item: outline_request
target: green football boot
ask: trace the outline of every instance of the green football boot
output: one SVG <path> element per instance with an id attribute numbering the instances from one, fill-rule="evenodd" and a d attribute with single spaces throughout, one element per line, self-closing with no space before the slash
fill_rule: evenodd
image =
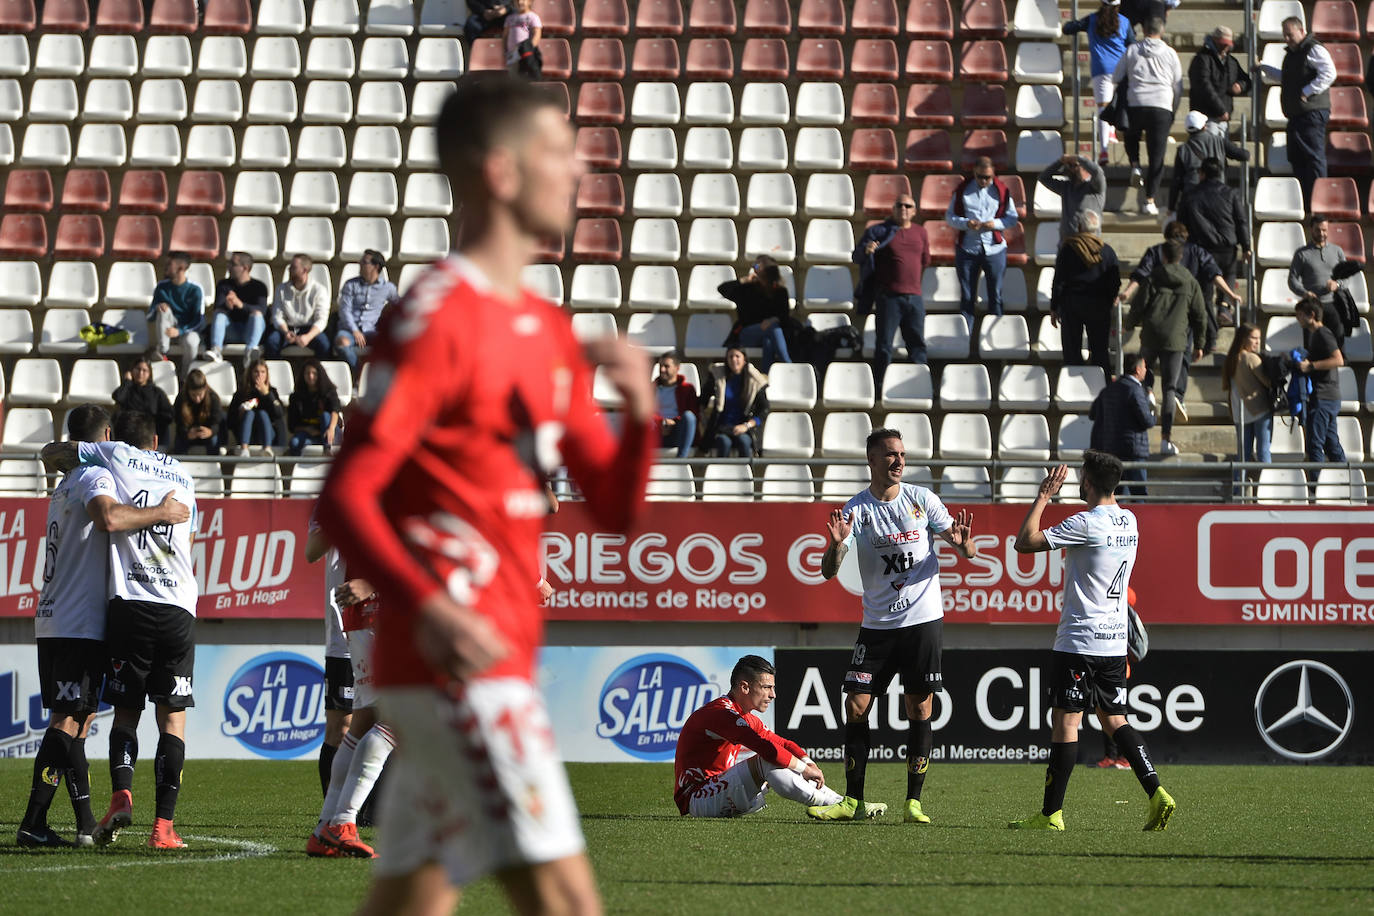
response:
<path id="1" fill-rule="evenodd" d="M 1041 813 L 1037 813 L 1025 819 L 1009 822 L 1008 827 L 1012 829 L 1061 831 L 1065 831 L 1062 809 L 1054 812 L 1048 816 Z"/>
<path id="2" fill-rule="evenodd" d="M 917 799 L 912 799 L 908 798 L 906 802 L 903 821 L 906 823 L 927 824 L 931 823 L 930 817 L 923 812 L 921 801 Z"/>
<path id="3" fill-rule="evenodd" d="M 878 817 L 886 813 L 887 805 L 879 803 L 866 803 L 846 795 L 840 802 L 826 806 L 812 806 L 807 808 L 807 815 L 813 819 L 825 821 L 853 821 Z"/>
<path id="4" fill-rule="evenodd" d="M 1161 787 L 1157 788 L 1149 800 L 1150 806 L 1150 814 L 1149 819 L 1143 829 L 1145 831 L 1164 831 L 1167 827 L 1168 822 L 1176 807 L 1175 800 Z"/>

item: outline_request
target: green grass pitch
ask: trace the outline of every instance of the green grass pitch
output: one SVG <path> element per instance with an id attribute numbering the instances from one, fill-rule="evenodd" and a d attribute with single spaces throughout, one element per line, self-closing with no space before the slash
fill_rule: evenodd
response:
<path id="1" fill-rule="evenodd" d="M 640 914 L 723 914 L 773 909 L 808 913 L 1118 913 L 1374 913 L 1374 772 L 1369 768 L 1172 766 L 1161 775 L 1180 805 L 1166 833 L 1144 833 L 1145 799 L 1131 773 L 1078 767 L 1069 788 L 1065 834 L 1027 834 L 1006 830 L 1006 821 L 1038 809 L 1043 768 L 1031 765 L 932 765 L 924 797 L 932 826 L 903 825 L 899 813 L 866 824 L 809 823 L 800 807 L 775 797 L 763 812 L 735 822 L 680 819 L 670 800 L 671 768 L 665 765 L 575 764 L 569 767 L 608 912 Z M 321 801 L 314 762 L 188 762 L 176 824 L 191 846 L 186 852 L 154 853 L 143 847 L 152 815 L 151 764 L 142 761 L 135 788 L 135 824 L 109 849 L 31 852 L 12 845 L 32 771 L 30 761 L 1 761 L 0 913 L 328 914 L 350 912 L 366 890 L 367 862 L 307 859 L 302 848 Z M 906 780 L 901 765 L 876 764 L 869 767 L 869 798 L 899 808 Z M 460 910 L 475 913 L 506 912 L 499 890 L 488 880 L 469 889 Z M 71 807 L 59 789 L 51 822 L 70 835 Z M 93 761 L 97 815 L 103 811 L 108 785 L 102 761 Z M 833 783 L 843 782 L 838 765 L 825 768 Z"/>

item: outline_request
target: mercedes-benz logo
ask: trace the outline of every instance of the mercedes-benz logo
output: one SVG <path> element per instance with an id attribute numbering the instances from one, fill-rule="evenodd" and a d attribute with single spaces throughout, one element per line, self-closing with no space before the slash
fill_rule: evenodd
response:
<path id="1" fill-rule="evenodd" d="M 1261 737 L 1268 746 L 1282 756 L 1295 761 L 1308 761 L 1321 759 L 1337 749 L 1349 734 L 1353 724 L 1354 699 L 1347 682 L 1330 666 L 1314 660 L 1296 660 L 1281 665 L 1270 673 L 1259 686 L 1254 703 L 1256 725 Z M 1264 720 L 1264 701 L 1269 690 L 1276 680 L 1293 669 L 1298 669 L 1295 702 L 1290 709 L 1268 724 Z M 1328 732 L 1333 736 L 1329 743 L 1317 750 L 1298 750 L 1283 745 L 1275 734 L 1296 723 L 1308 723 Z M 1344 699 L 1344 710 L 1338 711 L 1329 706 L 1325 712 L 1313 703 L 1312 679 L 1314 675 L 1332 680 Z"/>

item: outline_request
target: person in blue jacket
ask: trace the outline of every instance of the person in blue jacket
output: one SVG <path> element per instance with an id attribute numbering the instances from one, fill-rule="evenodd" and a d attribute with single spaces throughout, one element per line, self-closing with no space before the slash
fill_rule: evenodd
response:
<path id="1" fill-rule="evenodd" d="M 1115 128 L 1101 119 L 1100 112 L 1112 100 L 1114 89 L 1112 78 L 1115 68 L 1127 45 L 1135 40 L 1130 23 L 1120 13 L 1120 0 L 1105 0 L 1099 11 L 1076 21 L 1067 22 L 1062 29 L 1066 36 L 1082 32 L 1087 34 L 1091 63 L 1090 69 L 1094 98 L 1097 110 L 1098 163 L 1105 167 L 1108 161 L 1108 146 L 1115 138 Z"/>

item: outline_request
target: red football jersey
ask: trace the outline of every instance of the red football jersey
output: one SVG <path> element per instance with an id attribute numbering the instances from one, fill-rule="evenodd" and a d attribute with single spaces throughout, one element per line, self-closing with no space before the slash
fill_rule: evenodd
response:
<path id="1" fill-rule="evenodd" d="M 733 766 L 741 750 L 746 748 L 756 753 L 775 767 L 787 767 L 794 758 L 805 758 L 805 750 L 797 744 L 770 731 L 755 713 L 742 713 L 739 706 L 726 694 L 697 709 L 688 719 L 680 732 L 675 754 L 675 787 L 674 798 L 682 814 L 687 814 L 690 797 L 699 786 Z"/>
<path id="2" fill-rule="evenodd" d="M 351 574 L 366 578 L 382 596 L 373 661 L 378 685 L 445 684 L 449 678 L 430 669 L 414 645 L 414 608 L 438 589 L 489 618 L 511 646 L 511 654 L 481 676 L 532 678 L 535 655 L 542 642 L 543 616 L 537 592 L 539 540 L 547 510 L 540 475 L 565 464 L 579 484 L 595 520 L 607 530 L 625 530 L 641 505 L 655 440 L 651 425 L 630 423 L 615 437 L 592 397 L 592 374 L 562 310 L 528 292 L 514 302 L 492 292 L 484 274 L 467 259 L 454 255 L 428 269 L 403 300 L 385 313 L 371 357 L 367 392 L 350 415 L 344 445 L 336 458 L 318 509 L 320 522 L 346 559 Z"/>

